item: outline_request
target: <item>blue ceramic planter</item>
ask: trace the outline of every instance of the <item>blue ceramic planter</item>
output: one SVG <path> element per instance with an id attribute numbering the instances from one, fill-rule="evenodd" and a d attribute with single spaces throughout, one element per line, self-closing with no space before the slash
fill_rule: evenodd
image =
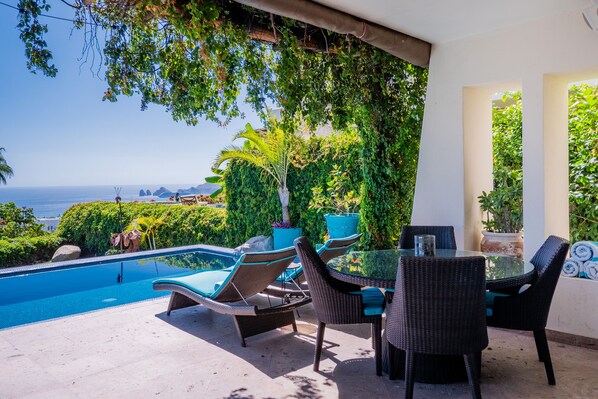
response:
<path id="1" fill-rule="evenodd" d="M 293 246 L 294 245 L 293 241 L 302 235 L 302 228 L 283 228 L 273 227 L 273 245 L 275 250 Z"/>
<path id="2" fill-rule="evenodd" d="M 324 217 L 327 223 L 328 233 L 330 238 L 341 238 L 350 236 L 357 233 L 357 229 L 359 220 L 359 213 L 347 213 L 339 215 L 331 214 L 325 214 Z"/>

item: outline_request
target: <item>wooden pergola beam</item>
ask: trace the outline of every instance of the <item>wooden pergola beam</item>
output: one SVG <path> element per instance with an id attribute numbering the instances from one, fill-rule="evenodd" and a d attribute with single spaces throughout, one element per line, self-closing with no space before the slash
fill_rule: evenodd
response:
<path id="1" fill-rule="evenodd" d="M 341 34 L 350 34 L 365 42 L 413 64 L 422 67 L 427 67 L 430 59 L 431 44 L 425 41 L 408 35 L 356 17 L 352 15 L 330 8 L 310 0 L 233 0 L 239 3 L 274 14 L 299 21 Z"/>

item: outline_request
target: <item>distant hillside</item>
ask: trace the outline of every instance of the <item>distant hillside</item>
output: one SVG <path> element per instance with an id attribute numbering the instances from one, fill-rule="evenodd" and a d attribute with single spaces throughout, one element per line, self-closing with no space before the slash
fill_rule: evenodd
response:
<path id="1" fill-rule="evenodd" d="M 212 183 L 204 183 L 196 186 L 185 189 L 179 189 L 174 192 L 164 187 L 161 187 L 152 194 L 161 198 L 167 198 L 173 196 L 177 193 L 180 195 L 197 195 L 201 194 L 205 195 L 209 195 L 211 194 L 220 188 L 220 185 Z"/>

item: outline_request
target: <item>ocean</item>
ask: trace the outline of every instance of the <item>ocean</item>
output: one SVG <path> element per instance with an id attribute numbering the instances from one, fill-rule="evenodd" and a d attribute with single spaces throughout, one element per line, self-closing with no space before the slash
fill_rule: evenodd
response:
<path id="1" fill-rule="evenodd" d="M 0 203 L 13 202 L 19 207 L 32 208 L 36 217 L 40 219 L 57 219 L 70 207 L 75 204 L 80 203 L 99 201 L 105 201 L 114 202 L 116 195 L 114 186 L 87 186 L 53 187 L 10 187 L 2 186 L 0 190 Z M 152 199 L 159 200 L 156 196 L 138 196 L 141 189 L 145 191 L 149 189 L 152 193 L 163 186 L 173 192 L 191 187 L 192 184 L 165 184 L 161 185 L 133 185 L 121 186 L 120 195 L 124 203 L 137 200 L 141 202 Z"/>

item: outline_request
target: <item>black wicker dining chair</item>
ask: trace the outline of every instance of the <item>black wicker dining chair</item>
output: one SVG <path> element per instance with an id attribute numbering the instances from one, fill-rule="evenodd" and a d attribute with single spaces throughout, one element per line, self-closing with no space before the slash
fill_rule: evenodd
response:
<path id="1" fill-rule="evenodd" d="M 402 227 L 399 243 L 399 248 L 404 249 L 414 249 L 414 235 L 427 234 L 436 236 L 435 245 L 437 249 L 457 249 L 453 226 L 423 226 L 407 225 Z"/>
<path id="2" fill-rule="evenodd" d="M 376 374 L 381 375 L 382 364 L 381 351 L 381 341 L 382 315 L 385 303 L 384 296 L 378 288 L 370 288 L 362 290 L 360 286 L 348 283 L 335 279 L 329 274 L 327 267 L 309 241 L 304 237 L 295 239 L 294 244 L 303 267 L 318 322 L 318 326 L 313 370 L 318 372 L 322 348 L 323 340 L 326 324 L 359 324 L 368 323 L 372 325 L 372 338 L 375 354 Z"/>
<path id="3" fill-rule="evenodd" d="M 537 270 L 534 280 L 528 288 L 521 292 L 513 295 L 509 295 L 491 292 L 487 293 L 488 316 L 487 321 L 488 326 L 518 330 L 533 331 L 536 347 L 540 361 L 544 364 L 549 385 L 555 385 L 556 382 L 552 365 L 545 329 L 553 295 L 569 248 L 569 241 L 556 236 L 549 236 L 531 260 Z"/>
<path id="4" fill-rule="evenodd" d="M 405 351 L 405 398 L 413 398 L 413 393 L 415 364 L 419 354 L 430 355 L 463 355 L 473 398 L 481 398 L 479 383 L 480 353 L 488 344 L 486 321 L 485 292 L 485 257 L 454 257 L 450 258 L 401 256 L 395 287 L 396 292 L 392 301 L 387 307 L 386 333 L 388 342 L 389 366 L 389 376 L 393 378 L 397 364 L 397 349 Z M 441 367 L 434 364 L 426 364 L 426 367 Z"/>

